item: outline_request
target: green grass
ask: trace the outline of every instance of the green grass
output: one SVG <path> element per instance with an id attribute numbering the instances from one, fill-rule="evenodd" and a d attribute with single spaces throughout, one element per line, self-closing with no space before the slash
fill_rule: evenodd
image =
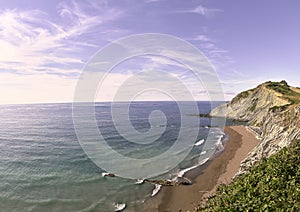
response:
<path id="1" fill-rule="evenodd" d="M 291 104 L 289 105 L 300 103 L 300 93 L 293 91 L 287 83 L 287 82 L 283 80 L 280 82 L 273 82 L 269 81 L 263 84 L 264 85 L 268 88 L 273 90 L 281 94 L 282 94 L 282 98 L 289 101 Z M 247 98 L 251 93 L 251 92 L 255 91 L 255 88 L 240 93 L 232 99 L 231 104 L 235 104 L 236 103 L 242 99 Z M 255 110 L 255 106 L 250 109 Z"/>
<path id="2" fill-rule="evenodd" d="M 257 166 L 252 167 L 248 173 L 238 177 L 229 185 L 222 185 L 219 187 L 215 196 L 209 199 L 207 205 L 203 208 L 199 208 L 199 211 L 300 211 L 300 140 L 292 142 L 294 143 L 287 148 L 284 148 L 274 155 L 266 159 L 261 160 Z"/>

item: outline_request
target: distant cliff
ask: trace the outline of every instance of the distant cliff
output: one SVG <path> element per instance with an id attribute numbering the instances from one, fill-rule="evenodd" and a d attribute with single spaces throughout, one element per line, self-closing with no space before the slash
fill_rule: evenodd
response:
<path id="1" fill-rule="evenodd" d="M 250 167 L 262 158 L 267 157 L 279 151 L 283 147 L 290 145 L 291 142 L 296 139 L 300 139 L 300 88 L 296 88 L 288 85 L 285 81 L 277 82 L 270 82 L 270 81 L 260 85 L 253 89 L 241 93 L 234 97 L 231 102 L 222 105 L 212 110 L 209 116 L 225 116 L 231 119 L 239 120 L 248 122 L 249 126 L 248 128 L 257 134 L 261 141 L 258 146 L 253 149 L 242 163 L 238 174 L 246 172 Z"/>

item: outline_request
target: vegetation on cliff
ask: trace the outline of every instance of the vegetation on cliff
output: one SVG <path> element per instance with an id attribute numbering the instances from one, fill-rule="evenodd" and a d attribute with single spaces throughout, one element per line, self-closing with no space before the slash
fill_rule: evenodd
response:
<path id="1" fill-rule="evenodd" d="M 293 105 L 299 103 L 300 103 L 300 89 L 289 86 L 286 81 L 282 80 L 281 82 L 273 82 L 269 81 L 260 85 L 256 88 L 251 89 L 240 93 L 236 96 L 234 97 L 230 103 L 231 105 L 234 104 L 238 103 L 240 100 L 248 98 L 251 94 L 255 93 L 260 88 L 264 87 L 269 89 L 281 95 L 280 98 L 281 98 L 288 101 L 290 103 L 286 106 Z M 254 111 L 255 107 L 254 108 L 252 104 L 252 108 L 251 111 Z"/>
<path id="2" fill-rule="evenodd" d="M 275 91 L 281 94 L 282 94 L 282 98 L 287 100 L 290 102 L 290 106 L 291 105 L 295 104 L 300 103 L 300 90 L 296 88 L 294 88 L 288 85 L 286 81 L 282 80 L 284 81 L 278 82 L 272 82 L 270 81 L 266 83 L 266 87 Z M 296 90 L 299 90 L 297 93 Z"/>
<path id="3" fill-rule="evenodd" d="M 227 186 L 223 185 L 219 187 L 215 196 L 210 198 L 207 204 L 204 208 L 199 208 L 199 211 L 271 211 L 279 210 L 288 211 L 300 211 L 300 145 L 300 88 L 289 86 L 285 80 L 279 82 L 273 82 L 269 81 L 260 85 L 253 89 L 238 94 L 230 103 L 224 104 L 212 110 L 210 116 L 220 116 L 224 115 L 228 118 L 247 121 L 250 129 L 255 132 L 261 140 L 259 144 L 252 150 L 241 164 L 240 169 L 236 177 L 231 184 Z"/>
<path id="4" fill-rule="evenodd" d="M 209 115 L 213 117 L 225 117 L 230 118 L 236 120 L 247 121 L 251 125 L 260 127 L 264 120 L 269 116 L 271 112 L 279 111 L 280 112 L 286 110 L 300 102 L 300 90 L 294 87 L 288 85 L 285 81 L 277 82 L 269 82 L 271 81 L 261 84 L 255 88 L 242 92 L 232 99 L 232 101 L 219 106 L 215 108 L 211 111 Z"/>
<path id="5" fill-rule="evenodd" d="M 253 90 L 254 92 L 254 89 L 249 89 L 251 90 L 244 91 L 240 93 L 232 99 L 231 104 L 235 104 L 236 103 L 241 99 L 243 99 L 248 97 Z"/>
<path id="6" fill-rule="evenodd" d="M 238 176 L 230 185 L 220 185 L 215 196 L 210 197 L 206 206 L 198 209 L 198 211 L 274 211 L 279 209 L 286 211 L 298 211 L 300 207 L 300 141 L 295 139 L 289 147 L 285 147 L 275 154 L 266 159 L 262 159 L 257 166 L 252 167 L 247 174 Z"/>

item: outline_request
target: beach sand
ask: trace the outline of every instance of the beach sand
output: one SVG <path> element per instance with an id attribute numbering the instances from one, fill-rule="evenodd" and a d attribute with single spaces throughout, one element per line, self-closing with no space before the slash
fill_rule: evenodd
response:
<path id="1" fill-rule="evenodd" d="M 229 142 L 225 144 L 225 148 L 223 152 L 215 157 L 205 165 L 205 167 L 202 166 L 201 169 L 195 169 L 185 175 L 188 177 L 192 177 L 194 183 L 190 186 L 185 186 L 163 187 L 163 188 L 159 195 L 149 202 L 147 211 L 171 211 L 173 212 L 182 210 L 183 211 L 193 211 L 197 206 L 202 203 L 206 197 L 214 193 L 218 185 L 223 183 L 228 184 L 237 172 L 241 161 L 245 159 L 247 155 L 259 142 L 255 137 L 254 134 L 249 131 L 243 126 L 232 126 L 228 127 L 225 127 L 225 132 L 229 137 Z"/>

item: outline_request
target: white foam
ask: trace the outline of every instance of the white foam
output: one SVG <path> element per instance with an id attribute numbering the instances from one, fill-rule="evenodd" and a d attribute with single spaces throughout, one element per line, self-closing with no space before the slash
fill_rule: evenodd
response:
<path id="1" fill-rule="evenodd" d="M 211 158 L 207 158 L 203 159 L 203 160 L 199 162 L 199 166 L 204 164 Z"/>
<path id="2" fill-rule="evenodd" d="M 111 177 L 115 177 L 115 175 L 111 173 L 103 172 L 102 175 L 104 178 L 106 176 Z"/>
<path id="3" fill-rule="evenodd" d="M 204 159 L 198 163 L 198 164 L 188 168 L 184 169 L 180 171 L 179 172 L 177 175 L 177 179 L 179 176 L 179 178 L 183 177 L 185 173 L 202 165 L 208 161 L 209 159 L 210 158 L 206 158 Z"/>
<path id="4" fill-rule="evenodd" d="M 218 138 L 218 139 L 216 143 L 217 149 L 216 151 L 217 153 L 223 151 L 224 150 L 223 139 L 225 135 L 222 131 L 222 134 L 216 137 Z"/>
<path id="5" fill-rule="evenodd" d="M 210 158 L 211 157 L 207 157 L 207 158 L 202 159 L 199 163 L 195 165 L 184 169 L 179 171 L 176 175 L 176 177 L 171 180 L 175 181 L 179 178 L 183 177 L 185 174 L 185 173 L 202 165 L 206 163 Z M 216 152 L 223 151 L 224 148 L 223 143 L 223 139 L 225 135 L 225 133 L 220 129 L 215 129 L 214 133 L 216 133 L 220 134 L 215 136 L 217 140 L 216 140 L 215 144 L 217 147 Z M 202 139 L 200 140 L 194 144 L 194 146 L 198 146 L 202 145 L 205 141 L 206 140 Z M 204 150 L 198 155 L 204 155 L 208 152 Z M 214 147 L 213 149 L 215 149 Z"/>
<path id="6" fill-rule="evenodd" d="M 135 184 L 140 185 L 144 183 L 146 181 L 143 179 L 137 179 L 135 183 Z"/>
<path id="7" fill-rule="evenodd" d="M 109 173 L 105 172 L 103 172 L 102 175 L 104 177 L 109 175 Z"/>
<path id="8" fill-rule="evenodd" d="M 194 165 L 194 166 L 181 170 L 177 175 L 177 177 L 183 177 L 185 173 L 189 171 L 198 167 L 200 165 Z"/>
<path id="9" fill-rule="evenodd" d="M 200 140 L 194 144 L 194 146 L 198 146 L 202 145 L 205 141 L 206 140 L 202 139 Z"/>
<path id="10" fill-rule="evenodd" d="M 153 190 L 151 195 L 152 197 L 156 195 L 160 190 L 162 186 L 163 185 L 155 184 L 155 186 L 154 190 Z"/>
<path id="11" fill-rule="evenodd" d="M 126 204 L 124 203 L 115 203 L 113 204 L 115 208 L 115 211 L 117 212 L 118 210 L 118 212 L 122 211 L 126 208 Z"/>
<path id="12" fill-rule="evenodd" d="M 204 151 L 203 151 L 199 154 L 202 155 L 204 155 L 208 152 Z"/>

